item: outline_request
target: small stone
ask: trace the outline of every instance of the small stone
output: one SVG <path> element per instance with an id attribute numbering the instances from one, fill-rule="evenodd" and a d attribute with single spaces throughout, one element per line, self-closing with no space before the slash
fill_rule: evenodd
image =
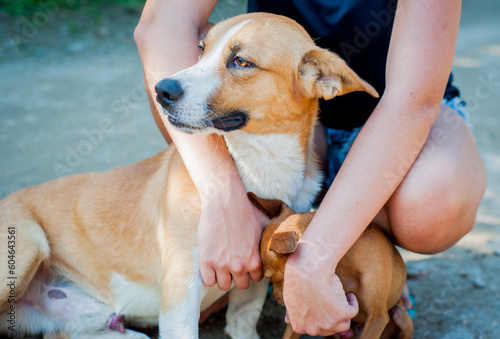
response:
<path id="1" fill-rule="evenodd" d="M 473 284 L 474 288 L 478 289 L 482 289 L 486 287 L 486 284 L 483 278 L 479 276 L 473 280 Z"/>
<path id="2" fill-rule="evenodd" d="M 410 279 L 416 279 L 422 276 L 427 276 L 429 273 L 429 271 L 425 269 L 425 265 L 422 263 L 412 263 L 412 265 L 408 265 L 407 268 L 407 278 Z"/>

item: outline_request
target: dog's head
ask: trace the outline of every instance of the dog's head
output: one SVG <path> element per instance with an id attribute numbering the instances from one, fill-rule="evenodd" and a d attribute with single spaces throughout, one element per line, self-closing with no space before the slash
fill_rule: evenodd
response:
<path id="1" fill-rule="evenodd" d="M 253 204 L 270 218 L 270 222 L 263 232 L 260 244 L 260 254 L 265 277 L 270 278 L 273 288 L 273 297 L 276 302 L 283 304 L 283 289 L 285 265 L 289 254 L 295 251 L 297 247 L 297 243 L 312 219 L 314 212 L 304 213 L 297 213 L 287 205 L 281 201 L 275 200 L 260 199 L 252 193 L 248 193 L 248 197 Z"/>
<path id="2" fill-rule="evenodd" d="M 301 120 L 312 126 L 316 118 L 318 98 L 328 99 L 354 91 L 365 91 L 377 98 L 377 93 L 371 86 L 357 76 L 338 55 L 316 46 L 304 29 L 294 21 L 288 18 L 270 14 L 254 13 L 235 17 L 215 25 L 200 44 L 201 51 L 199 62 L 193 66 L 161 81 L 156 86 L 157 100 L 163 108 L 173 126 L 185 132 L 216 132 L 221 133 L 241 129 L 254 134 L 261 134 L 281 132 L 297 128 L 297 120 Z"/>

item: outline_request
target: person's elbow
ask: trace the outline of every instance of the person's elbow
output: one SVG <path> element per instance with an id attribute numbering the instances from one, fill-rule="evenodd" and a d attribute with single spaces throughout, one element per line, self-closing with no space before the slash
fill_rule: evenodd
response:
<path id="1" fill-rule="evenodd" d="M 144 45 L 144 44 L 147 40 L 146 38 L 148 35 L 151 28 L 151 19 L 141 17 L 141 18 L 134 30 L 133 35 L 136 44 L 139 48 Z"/>
<path id="2" fill-rule="evenodd" d="M 387 86 L 383 99 L 393 105 L 397 105 L 400 109 L 408 114 L 416 114 L 425 120 L 435 121 L 440 108 L 444 93 L 444 87 L 428 85 L 426 86 L 395 86 L 391 88 L 391 86 Z"/>

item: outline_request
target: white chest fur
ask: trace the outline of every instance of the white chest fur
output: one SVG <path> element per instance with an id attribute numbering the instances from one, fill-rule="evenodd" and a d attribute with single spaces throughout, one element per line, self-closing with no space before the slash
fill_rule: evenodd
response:
<path id="1" fill-rule="evenodd" d="M 292 135 L 284 134 L 255 135 L 240 131 L 234 131 L 225 135 L 225 139 L 230 153 L 232 156 L 239 174 L 247 191 L 253 192 L 258 196 L 262 198 L 282 200 L 298 212 L 308 211 L 311 203 L 319 187 L 320 176 L 317 170 L 309 168 L 314 162 L 308 161 L 306 152 L 301 148 L 298 138 Z"/>

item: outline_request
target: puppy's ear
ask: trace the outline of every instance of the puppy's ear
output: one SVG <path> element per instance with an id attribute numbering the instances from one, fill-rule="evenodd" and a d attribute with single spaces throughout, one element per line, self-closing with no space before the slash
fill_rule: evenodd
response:
<path id="1" fill-rule="evenodd" d="M 315 214 L 315 212 L 306 212 L 308 213 L 291 214 L 279 224 L 271 238 L 269 244 L 269 249 L 281 254 L 290 253 L 294 252 L 296 250 L 298 241 L 305 231 Z"/>
<path id="2" fill-rule="evenodd" d="M 274 251 L 277 253 L 282 254 L 291 253 L 295 251 L 297 247 L 297 242 L 299 238 L 298 234 L 294 230 L 287 231 L 277 232 L 272 235 L 269 246 L 269 249 Z"/>
<path id="3" fill-rule="evenodd" d="M 303 56 L 299 68 L 299 74 L 304 88 L 308 96 L 328 100 L 336 96 L 345 94 L 356 91 L 364 91 L 375 97 L 379 97 L 377 91 L 370 85 L 359 77 L 352 69 L 348 67 L 345 61 L 336 54 L 325 49 L 317 48 L 309 51 Z"/>
<path id="4" fill-rule="evenodd" d="M 262 212 L 270 218 L 275 217 L 279 215 L 284 204 L 281 200 L 276 200 L 262 199 L 258 197 L 252 192 L 248 192 L 247 195 L 251 203 Z"/>

